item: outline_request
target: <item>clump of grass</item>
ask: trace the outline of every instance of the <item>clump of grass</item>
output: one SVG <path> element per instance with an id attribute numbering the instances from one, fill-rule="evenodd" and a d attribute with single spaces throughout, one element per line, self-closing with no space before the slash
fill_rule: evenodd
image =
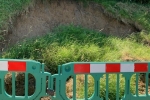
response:
<path id="1" fill-rule="evenodd" d="M 0 0 L 0 41 L 4 41 L 4 36 L 6 35 L 5 32 L 7 29 L 8 25 L 9 25 L 11 26 L 13 22 L 13 16 L 20 12 L 22 11 L 20 10 L 24 10 L 22 9 L 26 7 L 24 6 L 26 6 L 32 1 L 28 0 Z"/>
<path id="2" fill-rule="evenodd" d="M 144 29 L 149 31 L 150 30 L 149 26 L 150 28 L 150 18 L 149 20 L 150 16 L 150 8 L 149 3 L 143 4 L 143 2 L 138 2 L 137 0 L 137 4 L 135 1 L 127 0 L 79 0 L 77 1 L 82 1 L 83 3 L 87 5 L 91 3 L 89 2 L 94 2 L 100 4 L 105 8 L 105 12 L 109 13 L 109 15 L 110 15 L 120 20 L 121 20 L 126 23 L 130 23 L 135 24 L 136 27 L 140 30 Z"/>
<path id="3" fill-rule="evenodd" d="M 127 20 L 132 21 L 134 22 L 136 27 L 141 28 L 139 29 L 143 30 L 141 29 L 150 30 L 150 23 L 149 25 L 150 19 L 149 20 L 150 15 L 150 11 L 149 13 L 150 8 L 149 6 L 145 6 L 134 3 L 124 3 L 118 2 L 120 3 L 115 3 L 117 4 L 113 7 L 111 7 L 111 11 L 115 12 L 113 13 L 115 14 L 122 19 L 122 18 L 126 18 Z"/>
<path id="4" fill-rule="evenodd" d="M 1 11 L 0 16 L 0 29 L 5 22 L 6 24 L 6 22 L 9 18 L 10 17 L 15 14 L 19 11 L 23 9 L 22 8 L 28 4 L 30 4 L 28 3 L 32 1 L 29 0 L 0 0 L 0 13 Z"/>
<path id="5" fill-rule="evenodd" d="M 129 39 L 133 40 L 138 43 L 141 43 L 145 45 L 150 46 L 150 32 L 144 31 L 140 31 L 142 32 L 135 33 L 130 35 L 129 38 Z"/>

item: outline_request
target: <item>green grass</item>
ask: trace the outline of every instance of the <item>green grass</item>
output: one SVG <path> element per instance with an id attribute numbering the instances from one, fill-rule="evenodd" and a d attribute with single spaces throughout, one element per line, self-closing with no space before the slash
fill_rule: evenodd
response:
<path id="1" fill-rule="evenodd" d="M 140 28 L 143 29 L 150 31 L 150 4 L 143 4 L 132 2 L 131 2 L 128 0 L 78 0 L 84 2 L 84 4 L 89 5 L 91 1 L 99 4 L 103 6 L 104 7 L 106 12 L 111 13 L 109 14 L 116 18 L 120 20 L 125 20 L 126 23 L 133 21 L 134 22 L 139 25 L 140 25 Z"/>
<path id="2" fill-rule="evenodd" d="M 130 37 L 134 40 L 139 43 L 139 42 L 147 45 L 150 45 L 150 23 L 149 25 L 150 21 L 150 3 L 145 4 L 137 3 L 127 0 L 92 0 L 92 1 L 101 5 L 105 8 L 105 13 L 106 13 L 119 20 L 123 21 L 125 23 L 129 23 L 137 27 L 137 29 L 141 30 L 143 31 L 135 33 L 130 36 L 128 37 Z M 90 5 L 91 0 L 79 0 L 85 3 L 84 4 L 88 5 L 89 3 Z"/>
<path id="3" fill-rule="evenodd" d="M 3 24 L 6 23 L 6 22 L 9 18 L 10 17 L 12 16 L 21 10 L 22 10 L 23 7 L 27 5 L 30 1 L 31 0 L 0 0 L 0 26 L 1 28 Z"/>
<path id="4" fill-rule="evenodd" d="M 26 6 L 28 5 L 26 4 L 30 4 L 28 3 L 32 1 L 28 0 L 0 0 L 0 34 L 0 40 L 3 40 L 3 35 L 5 35 L 1 33 L 2 31 L 3 33 L 3 29 L 6 28 L 7 28 L 8 24 L 8 22 L 12 23 L 10 22 L 13 21 L 11 18 L 18 13 Z"/>
<path id="5" fill-rule="evenodd" d="M 122 39 L 110 36 L 104 35 L 105 34 L 99 32 L 93 31 L 77 26 L 70 25 L 68 26 L 61 26 L 55 29 L 53 32 L 46 35 L 42 37 L 40 37 L 30 40 L 25 41 L 10 48 L 5 52 L 3 54 L 2 58 L 29 59 L 33 59 L 38 61 L 43 62 L 46 64 L 46 71 L 48 71 L 52 73 L 52 74 L 57 73 L 57 66 L 68 62 L 77 61 L 97 61 L 101 62 L 106 61 L 115 61 L 113 62 L 120 61 L 124 61 L 128 60 L 135 61 L 146 61 L 150 60 L 150 47 L 142 44 L 143 43 L 137 43 L 134 39 L 128 38 Z M 110 91 L 109 97 L 113 100 L 115 99 L 116 92 L 116 87 L 114 86 L 116 83 L 116 75 L 110 75 L 109 79 L 111 79 L 109 83 L 110 84 L 109 89 L 109 93 Z M 101 89 L 100 96 L 103 97 L 105 96 L 105 88 L 106 84 L 105 82 L 105 78 L 101 78 Z M 124 81 L 125 81 L 123 77 L 120 77 L 120 98 L 123 96 L 124 92 Z M 92 78 L 89 78 L 90 82 L 88 85 L 89 85 L 89 95 L 90 97 L 93 92 L 93 84 Z M 78 94 L 78 98 L 83 98 L 84 94 L 84 88 L 78 88 L 77 90 Z M 135 89 L 135 80 L 135 76 L 131 81 L 132 86 L 131 91 L 134 95 Z M 83 87 L 80 80 L 77 80 L 79 86 L 77 87 Z"/>
<path id="6" fill-rule="evenodd" d="M 38 60 L 42 62 L 45 62 L 48 67 L 53 68 L 57 71 L 57 65 L 65 63 L 71 61 L 124 61 L 128 59 L 131 60 L 136 61 L 134 60 L 146 61 L 150 60 L 150 55 L 149 57 L 150 51 L 150 47 L 142 44 L 143 43 L 137 43 L 135 40 L 137 39 L 130 38 L 126 38 L 122 39 L 110 36 L 108 36 L 102 33 L 85 29 L 79 26 L 77 27 L 76 27 L 72 25 L 68 26 L 61 26 L 55 29 L 53 32 L 42 37 L 38 37 L 38 38 L 27 41 L 25 41 L 9 49 L 5 52 L 3 54 L 3 58 L 13 58 L 17 59 L 21 58 L 28 59 L 33 59 Z"/>

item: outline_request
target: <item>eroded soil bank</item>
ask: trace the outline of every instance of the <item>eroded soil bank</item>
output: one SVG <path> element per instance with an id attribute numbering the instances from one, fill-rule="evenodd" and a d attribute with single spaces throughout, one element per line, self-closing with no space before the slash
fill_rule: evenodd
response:
<path id="1" fill-rule="evenodd" d="M 25 11 L 19 14 L 14 18 L 9 20 L 9 30 L 5 37 L 6 41 L 0 44 L 1 50 L 1 51 L 9 45 L 13 45 L 17 43 L 18 41 L 22 41 L 23 39 L 30 38 L 37 36 L 41 36 L 47 33 L 59 25 L 65 25 L 69 24 L 80 25 L 87 28 L 96 30 L 104 32 L 104 33 L 113 35 L 118 36 L 125 36 L 132 33 L 140 30 L 135 27 L 135 26 L 118 20 L 112 17 L 107 13 L 105 11 L 102 6 L 94 3 L 92 3 L 86 6 L 86 7 L 81 4 L 83 3 L 78 3 L 72 0 L 58 0 L 60 1 L 54 0 L 46 0 L 42 2 L 41 0 L 35 0 L 35 2 L 25 9 Z"/>

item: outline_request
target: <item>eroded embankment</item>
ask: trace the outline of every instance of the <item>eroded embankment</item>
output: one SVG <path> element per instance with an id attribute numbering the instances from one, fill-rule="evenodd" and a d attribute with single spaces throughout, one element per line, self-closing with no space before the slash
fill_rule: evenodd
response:
<path id="1" fill-rule="evenodd" d="M 99 4 L 92 3 L 86 7 L 85 7 L 80 3 L 78 3 L 72 0 L 62 0 L 58 1 L 54 0 L 46 0 L 43 2 L 40 0 L 34 0 L 36 1 L 29 6 L 31 7 L 25 8 L 27 9 L 16 16 L 16 17 L 9 20 L 9 32 L 5 35 L 5 39 L 6 41 L 1 43 L 0 46 L 2 51 L 2 48 L 7 48 L 8 44 L 12 45 L 27 38 L 31 38 L 36 36 L 40 36 L 45 34 L 50 31 L 55 27 L 59 25 L 65 25 L 69 24 L 80 25 L 87 28 L 96 30 L 104 32 L 104 33 L 119 36 L 125 36 L 133 32 L 140 31 L 135 26 L 118 20 L 105 13 L 105 11 L 102 6 L 98 5 Z"/>

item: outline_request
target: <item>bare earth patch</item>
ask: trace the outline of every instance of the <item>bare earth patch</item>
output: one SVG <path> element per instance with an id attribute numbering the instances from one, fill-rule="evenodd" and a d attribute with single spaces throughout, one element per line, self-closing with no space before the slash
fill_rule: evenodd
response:
<path id="1" fill-rule="evenodd" d="M 111 17 L 111 15 L 106 12 L 104 8 L 100 5 L 93 3 L 89 4 L 86 8 L 80 3 L 78 3 L 72 0 L 62 0 L 58 1 L 54 0 L 41 0 L 36 0 L 27 8 L 26 8 L 24 12 L 22 12 L 14 17 L 15 18 L 10 18 L 9 23 L 9 30 L 5 36 L 5 41 L 1 43 L 0 41 L 0 50 L 2 51 L 10 45 L 13 45 L 22 40 L 25 39 L 43 35 L 47 33 L 48 32 L 52 31 L 53 28 L 58 26 L 59 25 L 65 25 L 69 24 L 80 25 L 87 28 L 95 30 L 104 32 L 104 33 L 113 35 L 118 36 L 125 36 L 134 32 L 140 31 L 135 26 L 124 21 L 119 21 L 118 19 Z"/>

